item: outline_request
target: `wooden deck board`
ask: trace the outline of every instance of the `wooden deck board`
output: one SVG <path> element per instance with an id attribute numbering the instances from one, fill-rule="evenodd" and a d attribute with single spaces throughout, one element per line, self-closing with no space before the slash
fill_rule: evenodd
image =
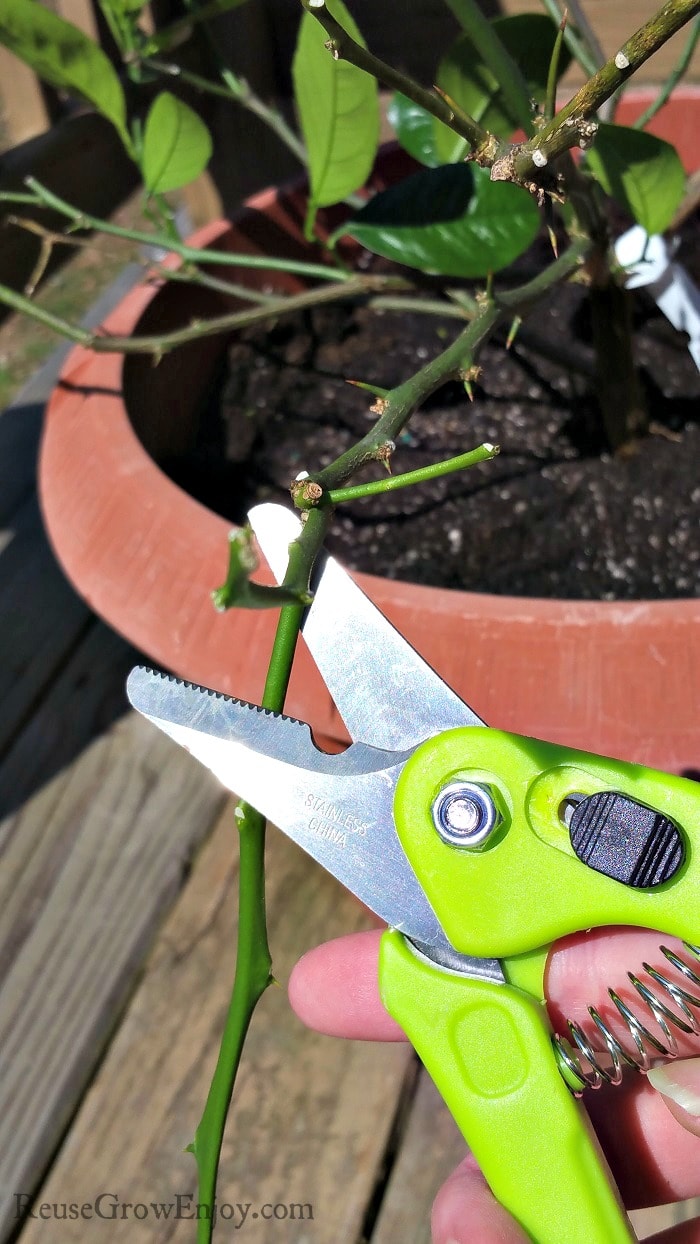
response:
<path id="1" fill-rule="evenodd" d="M 465 1156 L 466 1148 L 458 1129 L 426 1071 L 421 1069 L 417 1088 L 371 1240 L 372 1244 L 430 1244 L 430 1218 L 432 1203 L 440 1185 Z"/>
<path id="2" fill-rule="evenodd" d="M 147 965 L 145 976 L 38 1200 L 42 1203 L 69 1201 L 92 1203 L 100 1190 L 109 1190 L 123 1202 L 175 1204 L 176 1195 L 195 1192 L 193 1157 L 183 1152 L 198 1122 L 217 1051 L 230 988 L 235 937 L 236 840 L 230 807 L 205 849 Z M 252 1203 L 245 1235 L 254 1244 L 278 1241 L 353 1244 L 360 1239 L 365 1208 L 371 1198 L 395 1111 L 412 1058 L 407 1046 L 346 1043 L 307 1032 L 292 1015 L 283 989 L 272 987 L 263 998 L 253 1023 L 240 1074 L 236 1103 L 225 1141 L 218 1204 Z M 367 916 L 357 903 L 294 846 L 272 830 L 268 850 L 268 905 L 270 934 L 277 977 L 284 981 L 298 954 L 321 938 L 366 926 Z M 188 1218 L 158 1220 L 151 1209 L 144 1220 L 129 1218 L 109 1225 L 110 1242 L 192 1241 L 194 1226 Z M 263 1205 L 312 1204 L 313 1219 L 265 1222 Z M 83 1241 L 91 1230 L 83 1221 L 60 1223 L 61 1244 Z M 21 1235 L 22 1244 L 45 1244 L 46 1223 L 30 1220 Z M 232 1235 L 224 1222 L 222 1239 Z"/>
<path id="3" fill-rule="evenodd" d="M 11 1227 L 11 1194 L 34 1188 L 82 1095 L 133 986 L 158 927 L 180 889 L 194 850 L 214 821 L 223 798 L 218 782 L 130 711 L 114 720 L 119 694 L 123 698 L 124 667 L 134 658 L 125 644 L 97 625 L 0 769 L 0 784 L 10 810 L 0 828 L 3 853 L 0 865 L 0 1052 L 5 1073 L 0 1080 L 0 1239 Z M 103 712 L 113 724 L 99 731 Z"/>
<path id="4" fill-rule="evenodd" d="M 58 567 L 44 535 L 36 499 L 31 496 L 20 506 L 4 529 L 0 530 L 0 633 L 2 637 L 2 659 L 0 663 L 0 699 L 3 709 L 0 719 L 0 753 L 10 743 L 39 697 L 89 624 L 92 615 L 68 584 Z"/>

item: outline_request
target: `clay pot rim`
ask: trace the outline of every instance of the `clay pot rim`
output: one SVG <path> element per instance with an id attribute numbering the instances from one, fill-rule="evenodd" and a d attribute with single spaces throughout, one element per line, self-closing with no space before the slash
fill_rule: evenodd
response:
<path id="1" fill-rule="evenodd" d="M 136 436 L 123 401 L 124 356 L 92 353 L 79 346 L 70 353 L 47 408 L 39 465 L 39 493 L 47 531 L 64 570 L 93 609 L 152 660 L 181 677 L 259 704 L 276 622 L 275 611 L 214 611 L 208 595 L 226 576 L 228 523 L 184 493 L 157 467 Z M 700 752 L 700 722 L 697 711 L 700 602 L 691 600 L 614 602 L 519 598 L 453 591 L 358 575 L 360 585 L 446 682 L 489 722 L 504 729 L 677 772 L 697 769 Z M 303 643 L 297 650 L 286 711 L 313 724 L 318 741 L 348 739 L 343 724 Z M 118 334 L 129 332 L 153 300 L 162 282 L 153 279 L 129 293 L 104 326 Z M 276 226 L 285 223 L 277 191 L 265 191 L 248 202 L 247 209 L 276 208 Z M 217 239 L 230 224 L 218 221 L 194 235 L 199 245 Z M 177 368 L 165 378 L 178 384 Z M 298 219 L 298 194 L 291 214 Z"/>

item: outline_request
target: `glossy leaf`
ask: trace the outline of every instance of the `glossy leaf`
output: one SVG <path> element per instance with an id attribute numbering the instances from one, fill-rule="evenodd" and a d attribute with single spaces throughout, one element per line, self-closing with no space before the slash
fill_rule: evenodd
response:
<path id="1" fill-rule="evenodd" d="M 319 207 L 336 203 L 362 186 L 370 173 L 379 141 L 378 87 L 375 79 L 343 60 L 336 60 L 325 46 L 327 33 L 312 13 L 306 12 L 302 16 L 293 65 L 294 90 L 301 128 L 308 154 L 310 185 L 310 216 Z M 328 0 L 328 9 L 336 20 L 359 42 L 363 42 L 357 27 L 341 0 Z"/>
<path id="2" fill-rule="evenodd" d="M 507 138 L 522 125 L 522 115 L 513 108 L 504 94 L 502 85 L 483 60 L 470 36 L 464 33 L 453 45 L 440 64 L 437 76 L 438 85 L 467 112 L 488 130 L 503 138 Z M 491 24 L 509 53 L 517 62 L 525 77 L 529 95 L 538 102 L 544 102 L 549 67 L 558 28 L 546 14 L 527 13 L 497 19 Z M 455 134 L 448 138 L 440 132 L 436 135 L 437 149 L 442 160 L 460 158 L 464 148 L 455 144 Z M 571 60 L 571 55 L 565 45 L 560 51 L 559 74 L 563 74 Z"/>
<path id="3" fill-rule="evenodd" d="M 510 183 L 491 181 L 488 171 L 473 165 L 459 164 L 421 171 L 374 197 L 343 229 L 373 252 L 426 272 L 455 276 L 478 278 L 507 266 L 531 244 L 539 228 L 539 213 L 533 200 L 523 189 Z"/>
<path id="4" fill-rule="evenodd" d="M 587 164 L 590 171 L 606 192 L 629 211 L 637 223 L 650 234 L 663 232 L 669 225 L 685 190 L 685 172 L 677 152 L 671 144 L 645 131 L 633 128 L 601 123 L 593 146 L 587 155 Z"/>
<path id="5" fill-rule="evenodd" d="M 128 151 L 132 154 L 132 144 L 126 125 L 126 107 L 124 94 L 117 73 L 105 53 L 80 30 L 54 13 L 37 0 L 0 0 L 0 42 L 50 85 L 86 99 L 115 126 Z"/>
<path id="6" fill-rule="evenodd" d="M 208 128 L 197 114 L 187 105 L 166 90 L 157 96 L 150 108 L 145 127 L 141 164 L 145 188 L 151 193 L 161 193 L 177 189 L 193 180 L 205 169 L 212 152 L 212 141 Z"/>
<path id="7" fill-rule="evenodd" d="M 397 91 L 392 98 L 387 111 L 387 117 L 395 132 L 400 145 L 420 163 L 428 167 L 436 167 L 444 162 L 437 150 L 436 136 L 439 130 L 446 131 L 445 138 L 461 141 L 458 136 L 420 106 Z"/>

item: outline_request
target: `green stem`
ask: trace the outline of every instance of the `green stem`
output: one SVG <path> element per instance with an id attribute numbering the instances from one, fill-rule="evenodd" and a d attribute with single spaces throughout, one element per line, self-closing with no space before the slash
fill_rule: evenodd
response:
<path id="1" fill-rule="evenodd" d="M 700 36 L 700 19 L 696 18 L 684 48 L 676 65 L 672 70 L 656 98 L 640 116 L 632 123 L 635 128 L 644 128 L 649 122 L 667 102 L 673 90 L 684 75 L 690 63 Z"/>
<path id="2" fill-rule="evenodd" d="M 274 302 L 193 322 L 188 326 L 165 333 L 139 336 L 112 336 L 79 327 L 47 311 L 25 296 L 0 283 L 0 302 L 53 330 L 58 334 L 97 353 L 149 354 L 158 359 L 165 353 L 188 342 L 234 330 L 311 307 L 343 300 L 375 292 L 379 289 L 404 288 L 406 283 L 401 278 L 374 276 L 349 277 L 345 283 L 302 291 L 300 294 L 277 298 Z"/>
<path id="3" fill-rule="evenodd" d="M 333 17 L 322 0 L 302 0 L 303 7 L 317 19 L 329 35 L 329 50 L 335 57 L 345 60 L 377 79 L 390 89 L 402 93 L 466 139 L 476 154 L 486 156 L 498 147 L 497 140 L 465 112 L 456 113 L 442 97 L 418 85 L 411 78 L 382 61 L 354 40 Z"/>
<path id="4" fill-rule="evenodd" d="M 500 446 L 485 443 L 475 449 L 461 455 L 416 470 L 355 486 L 351 486 L 331 491 L 328 498 L 332 505 L 348 502 L 380 494 L 416 484 L 427 482 L 458 471 L 466 469 L 495 457 L 500 451 Z"/>
<path id="5" fill-rule="evenodd" d="M 589 77 L 596 73 L 605 59 L 595 37 L 590 41 L 589 37 L 592 33 L 586 21 L 582 26 L 580 5 L 576 5 L 576 12 L 570 2 L 564 6 L 557 0 L 542 0 L 543 6 L 555 24 L 559 25 L 563 16 L 563 6 L 569 10 L 569 17 L 564 36 L 564 40 L 574 58 Z"/>
<path id="6" fill-rule="evenodd" d="M 554 44 L 549 66 L 546 90 L 544 114 L 547 121 L 552 119 L 556 110 L 556 98 L 561 50 L 567 24 L 566 15 L 561 20 Z"/>
<path id="7" fill-rule="evenodd" d="M 442 353 L 428 363 L 413 376 L 389 392 L 381 406 L 382 412 L 372 429 L 353 447 L 312 478 L 327 492 L 333 492 L 341 486 L 365 463 L 386 457 L 386 443 L 395 441 L 416 407 L 446 380 L 468 371 L 481 345 L 492 333 L 501 320 L 516 313 L 524 316 L 545 292 L 554 285 L 564 280 L 576 270 L 592 248 L 591 240 L 584 238 L 576 241 L 550 266 L 531 281 L 517 288 L 497 294 L 493 300 L 481 303 L 472 321 Z"/>
<path id="8" fill-rule="evenodd" d="M 347 270 L 339 266 L 324 265 L 264 255 L 241 254 L 193 247 L 184 242 L 155 233 L 118 226 L 110 221 L 101 219 L 74 207 L 49 190 L 35 179 L 30 177 L 25 180 L 33 193 L 0 192 L 0 202 L 50 207 L 72 222 L 74 229 L 88 229 L 172 252 L 187 260 L 221 266 L 233 266 L 252 269 L 279 271 L 325 281 L 339 281 L 352 279 Z"/>
<path id="9" fill-rule="evenodd" d="M 279 301 L 278 296 L 270 293 L 265 293 L 248 286 L 231 281 L 220 279 L 205 271 L 197 265 L 185 265 L 177 270 L 156 265 L 155 270 L 156 274 L 164 280 L 189 284 L 195 284 L 200 287 L 211 289 L 228 297 L 234 297 L 260 305 L 268 305 Z M 149 264 L 149 269 L 154 266 Z"/>
<path id="10" fill-rule="evenodd" d="M 509 53 L 476 0 L 445 0 L 498 83 L 511 116 L 516 118 L 521 128 L 528 134 L 533 134 L 533 118 L 528 87 L 519 66 Z"/>
<path id="11" fill-rule="evenodd" d="M 257 1003 L 273 979 L 266 920 L 264 859 L 265 851 L 265 819 L 248 804 L 240 802 L 236 810 L 240 844 L 239 887 L 239 921 L 234 984 L 216 1066 L 202 1116 L 190 1148 L 196 1159 L 198 1175 L 198 1202 L 209 1207 L 209 1215 L 198 1219 L 197 1244 L 210 1244 L 214 1227 L 212 1209 L 215 1202 L 218 1169 L 224 1132 L 248 1028 Z M 274 712 L 283 712 L 304 607 L 291 605 L 283 608 L 280 614 L 261 705 Z M 308 583 L 313 563 L 325 537 L 330 519 L 330 514 L 317 511 L 309 515 L 300 537 L 291 545 L 289 567 L 282 586 L 287 587 L 298 581 Z"/>
<path id="12" fill-rule="evenodd" d="M 472 318 L 475 312 L 457 304 L 435 299 L 430 299 L 398 295 L 394 296 L 386 295 L 378 295 L 370 300 L 368 304 L 371 308 L 376 309 L 404 311 L 411 311 L 423 314 L 448 317 L 463 320 Z"/>
<path id="13" fill-rule="evenodd" d="M 581 136 L 579 127 L 591 117 L 623 84 L 626 80 L 678 30 L 700 12 L 700 0 L 667 0 L 663 7 L 624 43 L 614 58 L 610 59 L 538 133 L 535 137 L 514 151 L 510 170 L 517 180 L 534 179 L 545 165 L 577 144 Z"/>
<path id="14" fill-rule="evenodd" d="M 235 78 L 230 69 L 222 69 L 222 75 L 227 83 L 236 82 L 238 91 L 236 98 L 241 105 L 259 117 L 281 140 L 304 167 L 308 165 L 308 156 L 305 146 L 289 126 L 281 113 L 267 104 L 254 93 L 246 80 Z"/>
<path id="15" fill-rule="evenodd" d="M 229 69 L 223 66 L 220 70 L 224 84 L 220 84 L 194 72 L 183 68 L 178 64 L 147 57 L 141 62 L 144 66 L 159 74 L 178 79 L 201 93 L 213 96 L 237 103 L 261 119 L 272 130 L 303 165 L 307 164 L 307 153 L 302 143 L 288 125 L 280 112 L 266 103 L 254 93 L 247 80 L 238 77 Z"/>

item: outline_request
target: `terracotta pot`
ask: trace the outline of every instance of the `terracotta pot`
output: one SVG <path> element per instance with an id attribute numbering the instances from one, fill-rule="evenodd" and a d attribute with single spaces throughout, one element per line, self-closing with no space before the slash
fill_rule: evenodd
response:
<path id="1" fill-rule="evenodd" d="M 47 530 L 65 572 L 92 607 L 155 662 L 184 677 L 251 700 L 260 698 L 275 619 L 271 614 L 237 610 L 217 615 L 209 594 L 226 576 L 228 523 L 183 493 L 156 465 L 155 458 L 186 443 L 198 415 L 198 406 L 225 343 L 211 339 L 166 356 L 157 368 L 146 358 L 72 350 L 48 407 L 40 459 L 40 491 Z M 432 589 L 358 575 L 365 591 L 456 690 L 492 725 L 677 771 L 694 771 L 700 767 L 700 603 L 694 601 L 607 603 L 522 599 Z M 303 192 L 297 188 L 284 192 L 268 191 L 251 199 L 235 224 L 216 223 L 195 234 L 194 245 L 302 255 Z M 161 329 L 222 307 L 211 294 L 153 280 L 133 290 L 104 324 L 115 335 Z M 301 651 L 294 671 L 288 711 L 311 721 L 318 736 L 343 739 L 343 726 L 307 654 Z M 653 128 L 663 135 L 673 132 L 688 167 L 697 168 L 695 109 L 700 91 L 691 89 L 661 112 Z M 619 120 L 628 121 L 646 104 L 640 93 L 626 97 Z M 294 279 L 283 278 L 283 287 L 294 289 Z M 383 167 L 390 177 L 392 153 Z"/>

